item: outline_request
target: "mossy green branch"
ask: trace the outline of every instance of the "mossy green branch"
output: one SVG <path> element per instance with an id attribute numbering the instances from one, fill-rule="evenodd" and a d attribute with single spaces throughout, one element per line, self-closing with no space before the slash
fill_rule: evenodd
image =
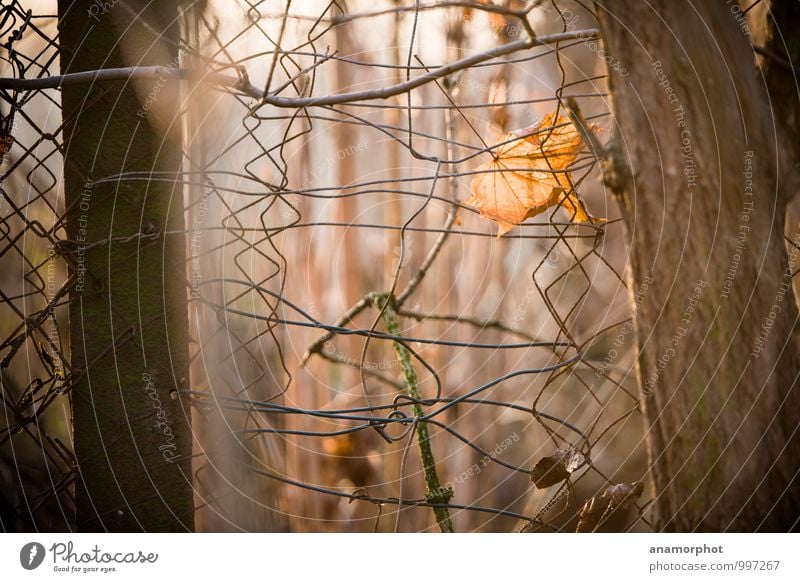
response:
<path id="1" fill-rule="evenodd" d="M 453 495 L 452 489 L 441 487 L 437 473 L 428 426 L 425 421 L 417 420 L 416 425 L 416 434 L 426 486 L 425 500 L 434 504 L 446 504 Z M 419 401 L 421 400 L 416 373 L 411 361 L 411 355 L 409 351 L 402 343 L 394 342 L 393 346 L 403 373 L 408 395 L 414 400 L 413 407 L 414 416 L 418 419 L 424 418 L 424 410 Z M 400 330 L 394 297 L 384 295 L 375 295 L 374 302 L 379 309 L 386 303 L 383 313 L 384 324 L 388 333 L 395 336 L 400 336 Z M 442 532 L 449 533 L 454 532 L 448 509 L 441 506 L 434 506 L 433 511 L 437 522 Z"/>

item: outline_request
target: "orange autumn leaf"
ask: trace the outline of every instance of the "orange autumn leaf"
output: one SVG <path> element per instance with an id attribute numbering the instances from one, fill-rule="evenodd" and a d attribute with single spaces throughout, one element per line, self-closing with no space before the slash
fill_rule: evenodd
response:
<path id="1" fill-rule="evenodd" d="M 580 134 L 568 118 L 550 112 L 537 125 L 507 134 L 503 145 L 496 150 L 494 159 L 481 166 L 472 182 L 470 196 L 465 203 L 479 211 L 482 216 L 498 223 L 500 236 L 525 220 L 559 204 L 567 211 L 574 222 L 601 222 L 605 221 L 589 215 L 583 203 L 572 190 L 567 169 L 576 159 L 583 146 Z"/>

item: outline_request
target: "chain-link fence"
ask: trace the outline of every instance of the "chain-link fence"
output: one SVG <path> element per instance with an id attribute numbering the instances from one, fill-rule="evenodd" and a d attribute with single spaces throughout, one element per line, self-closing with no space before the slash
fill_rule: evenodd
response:
<path id="1" fill-rule="evenodd" d="M 146 76 L 157 81 L 140 99 L 143 120 L 180 76 L 185 231 L 141 231 L 135 242 L 177 235 L 185 242 L 191 375 L 184 391 L 193 405 L 193 477 L 197 529 L 349 531 L 648 529 L 646 495 L 637 498 L 647 471 L 633 366 L 632 302 L 625 283 L 621 224 L 602 189 L 589 142 L 567 171 L 553 168 L 567 196 L 578 194 L 607 222 L 574 222 L 570 211 L 558 204 L 498 238 L 493 225 L 465 203 L 480 165 L 493 158 L 511 129 L 533 126 L 548 114 L 563 115 L 584 132 L 593 124 L 609 131 L 604 59 L 591 11 L 576 2 L 504 2 L 372 3 L 312 2 L 297 6 L 291 1 L 182 4 L 180 60 L 158 71 L 137 67 L 107 73 L 106 80 Z M 69 305 L 79 273 L 80 242 L 68 239 L 64 221 L 80 217 L 64 203 L 62 129 L 56 6 L 37 12 L 14 0 L 2 8 L 3 76 L 27 82 L 2 88 L 2 344 L 2 523 L 5 530 L 65 530 L 72 526 L 77 468 L 71 445 L 70 394 L 77 380 L 70 358 Z M 135 21 L 137 11 L 112 2 L 90 4 L 86 15 L 103 27 L 115 11 Z M 135 183 L 169 176 L 134 173 L 93 177 L 94 182 Z M 88 81 L 103 88 L 104 76 L 94 73 Z M 545 137 L 559 124 L 537 129 Z"/>

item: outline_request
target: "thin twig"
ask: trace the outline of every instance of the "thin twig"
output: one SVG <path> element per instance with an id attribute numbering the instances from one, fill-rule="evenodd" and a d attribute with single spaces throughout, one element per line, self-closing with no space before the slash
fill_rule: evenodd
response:
<path id="1" fill-rule="evenodd" d="M 452 62 L 432 70 L 428 73 L 388 87 L 316 97 L 283 97 L 271 94 L 264 94 L 260 89 L 238 77 L 214 72 L 203 73 L 203 79 L 214 85 L 233 88 L 268 105 L 285 108 L 321 107 L 377 99 L 385 99 L 408 92 L 433 81 L 492 59 L 519 51 L 577 38 L 595 38 L 600 32 L 596 29 L 587 29 L 515 41 Z M 197 71 L 175 68 L 154 66 L 150 67 L 129 67 L 89 71 L 31 79 L 0 78 L 0 89 L 26 90 L 59 88 L 67 85 L 136 79 L 161 79 L 170 78 L 178 80 L 197 79 Z"/>
<path id="2" fill-rule="evenodd" d="M 441 531 L 445 533 L 450 533 L 454 531 L 446 505 L 453 495 L 452 489 L 443 488 L 440 484 L 431 445 L 427 421 L 420 420 L 426 416 L 424 410 L 419 402 L 421 400 L 416 373 L 412 364 L 409 351 L 405 346 L 398 342 L 394 342 L 393 346 L 402 370 L 408 393 L 414 402 L 413 407 L 414 412 L 417 438 L 426 486 L 426 501 L 434 504 L 433 511 Z M 388 333 L 399 337 L 400 333 L 396 303 L 393 297 L 383 295 L 377 300 L 384 302 L 383 309 L 383 318 Z"/>

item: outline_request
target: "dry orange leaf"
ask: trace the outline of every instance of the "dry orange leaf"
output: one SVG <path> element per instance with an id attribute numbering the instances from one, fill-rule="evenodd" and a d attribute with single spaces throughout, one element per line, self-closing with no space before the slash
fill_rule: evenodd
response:
<path id="1" fill-rule="evenodd" d="M 497 149 L 494 159 L 481 166 L 472 182 L 470 196 L 464 203 L 479 211 L 482 216 L 499 223 L 498 237 L 527 219 L 536 215 L 559 203 L 570 215 L 574 222 L 605 222 L 589 215 L 583 203 L 571 189 L 567 169 L 576 159 L 583 145 L 580 134 L 569 119 L 551 112 L 543 118 L 539 124 L 507 134 L 504 145 Z"/>

